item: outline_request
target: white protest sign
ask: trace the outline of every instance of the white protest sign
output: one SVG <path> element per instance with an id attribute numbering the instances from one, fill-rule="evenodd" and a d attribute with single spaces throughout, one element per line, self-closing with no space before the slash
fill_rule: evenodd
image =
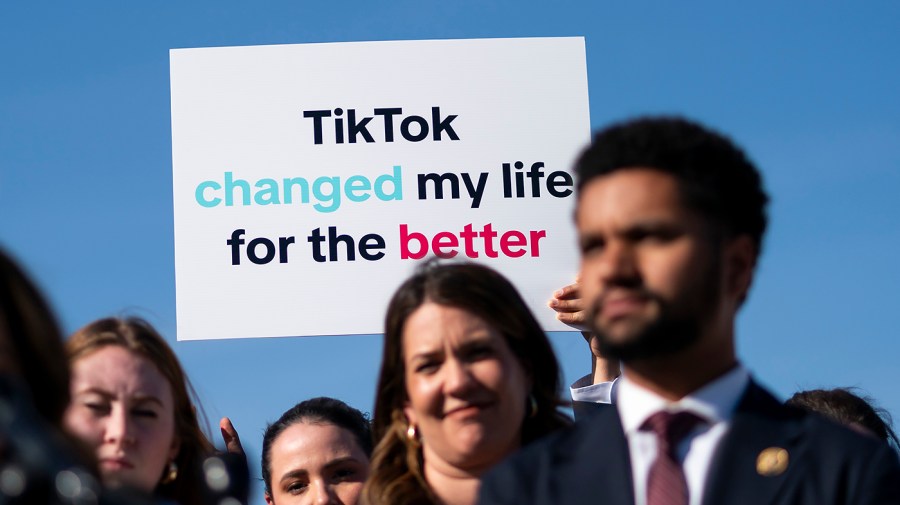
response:
<path id="1" fill-rule="evenodd" d="M 571 216 L 575 197 L 571 165 L 590 137 L 584 39 L 551 38 L 375 42 L 183 49 L 170 51 L 171 79 L 177 330 L 178 340 L 382 333 L 385 309 L 392 293 L 421 260 L 439 255 L 483 263 L 503 273 L 517 286 L 545 330 L 568 330 L 545 305 L 553 291 L 572 281 L 579 261 Z"/>

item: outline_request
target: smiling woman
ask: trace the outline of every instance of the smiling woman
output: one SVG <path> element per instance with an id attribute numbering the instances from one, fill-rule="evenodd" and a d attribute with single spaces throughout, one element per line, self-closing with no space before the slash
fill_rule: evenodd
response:
<path id="1" fill-rule="evenodd" d="M 338 505 L 356 505 L 365 480 L 369 473 L 369 460 L 372 450 L 372 440 L 369 422 L 361 412 L 336 399 L 320 397 L 299 403 L 284 413 L 278 420 L 267 427 L 263 441 L 261 465 L 266 501 L 269 505 L 331 504 Z"/>
<path id="2" fill-rule="evenodd" d="M 96 321 L 77 331 L 67 342 L 67 351 L 72 369 L 71 402 L 63 418 L 67 429 L 93 449 L 97 458 L 104 484 L 110 487 L 128 486 L 182 504 L 202 503 L 201 481 L 196 474 L 202 460 L 213 452 L 213 447 L 201 430 L 190 393 L 192 389 L 173 351 L 150 324 L 138 318 L 121 319 L 108 318 Z"/>
<path id="3" fill-rule="evenodd" d="M 386 318 L 385 339 L 373 426 L 378 443 L 373 455 L 372 473 L 364 494 L 368 505 L 425 504 L 474 505 L 483 474 L 519 447 L 570 423 L 558 410 L 559 369 L 550 343 L 515 288 L 497 272 L 481 265 L 460 263 L 428 263 L 400 287 L 391 300 Z"/>

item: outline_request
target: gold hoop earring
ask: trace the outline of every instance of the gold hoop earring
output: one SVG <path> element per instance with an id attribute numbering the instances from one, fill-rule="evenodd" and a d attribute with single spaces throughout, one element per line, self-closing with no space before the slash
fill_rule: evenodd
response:
<path id="1" fill-rule="evenodd" d="M 173 482 L 177 479 L 178 475 L 178 465 L 174 460 L 169 462 L 166 472 L 161 481 L 160 480 L 161 484 L 168 484 Z"/>
<path id="2" fill-rule="evenodd" d="M 530 393 L 528 397 L 528 402 L 526 410 L 526 414 L 528 418 L 534 418 L 537 414 L 539 409 L 537 400 L 533 393 Z"/>

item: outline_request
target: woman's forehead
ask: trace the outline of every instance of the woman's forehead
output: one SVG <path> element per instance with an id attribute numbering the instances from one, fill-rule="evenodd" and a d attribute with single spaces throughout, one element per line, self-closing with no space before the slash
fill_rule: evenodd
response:
<path id="1" fill-rule="evenodd" d="M 84 355 L 73 362 L 73 389 L 77 392 L 89 389 L 99 389 L 117 396 L 140 397 L 154 397 L 165 403 L 171 403 L 172 399 L 171 385 L 155 365 L 147 357 L 116 345 L 108 345 Z"/>

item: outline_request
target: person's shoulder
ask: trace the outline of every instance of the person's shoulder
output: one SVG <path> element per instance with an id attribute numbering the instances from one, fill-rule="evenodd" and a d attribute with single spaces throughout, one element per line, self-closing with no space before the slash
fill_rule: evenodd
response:
<path id="1" fill-rule="evenodd" d="M 833 482 L 840 482 L 848 496 L 871 496 L 878 498 L 872 502 L 883 503 L 900 503 L 900 455 L 885 442 L 875 437 L 857 432 L 814 413 L 804 413 L 804 430 L 808 437 L 808 460 L 814 462 L 817 472 L 821 478 Z"/>
<path id="2" fill-rule="evenodd" d="M 824 456 L 833 456 L 843 458 L 859 458 L 886 451 L 896 457 L 896 453 L 884 442 L 875 437 L 860 433 L 815 413 L 782 403 L 760 386 L 752 384 L 742 405 L 737 411 L 761 415 L 796 436 L 804 439 L 810 452 Z"/>
<path id="3" fill-rule="evenodd" d="M 727 468 L 717 482 L 717 491 L 726 494 L 735 488 L 735 482 L 750 483 L 757 486 L 779 482 L 779 494 L 793 498 L 792 503 L 895 503 L 900 504 L 900 462 L 897 454 L 883 441 L 859 433 L 809 412 L 783 404 L 763 388 L 752 382 L 735 412 L 729 433 L 722 443 L 719 462 Z M 786 465 L 770 476 L 760 458 L 772 449 L 778 449 L 783 456 L 779 460 Z M 766 479 L 761 480 L 756 477 L 765 475 Z"/>
<path id="4" fill-rule="evenodd" d="M 602 404 L 576 419 L 575 423 L 554 432 L 531 443 L 515 454 L 509 459 L 531 459 L 538 455 L 547 455 L 555 458 L 576 456 L 580 451 L 594 451 L 593 443 L 604 442 L 617 433 L 624 437 L 616 408 L 612 405 Z"/>
<path id="5" fill-rule="evenodd" d="M 872 436 L 860 433 L 815 413 L 778 403 L 765 407 L 766 415 L 778 421 L 783 431 L 796 439 L 797 462 L 806 483 L 816 482 L 818 486 L 830 489 L 830 494 L 857 498 L 860 503 L 900 503 L 900 457 L 887 443 Z"/>
<path id="6" fill-rule="evenodd" d="M 533 442 L 512 455 L 492 469 L 484 478 L 481 490 L 481 504 L 550 504 L 559 498 L 559 489 L 578 487 L 577 483 L 588 484 L 602 461 L 628 461 L 624 459 L 604 457 L 606 452 L 627 448 L 615 408 L 610 408 L 599 411 L 585 419 Z"/>
<path id="7" fill-rule="evenodd" d="M 572 447 L 578 445 L 582 439 L 592 431 L 586 422 L 578 422 L 549 434 L 530 443 L 508 457 L 491 471 L 490 475 L 503 473 L 499 470 L 506 470 L 517 474 L 530 473 L 531 468 L 540 468 L 551 462 L 557 462 L 561 458 L 568 458 L 572 453 Z M 591 418 L 597 417 L 592 414 Z"/>

